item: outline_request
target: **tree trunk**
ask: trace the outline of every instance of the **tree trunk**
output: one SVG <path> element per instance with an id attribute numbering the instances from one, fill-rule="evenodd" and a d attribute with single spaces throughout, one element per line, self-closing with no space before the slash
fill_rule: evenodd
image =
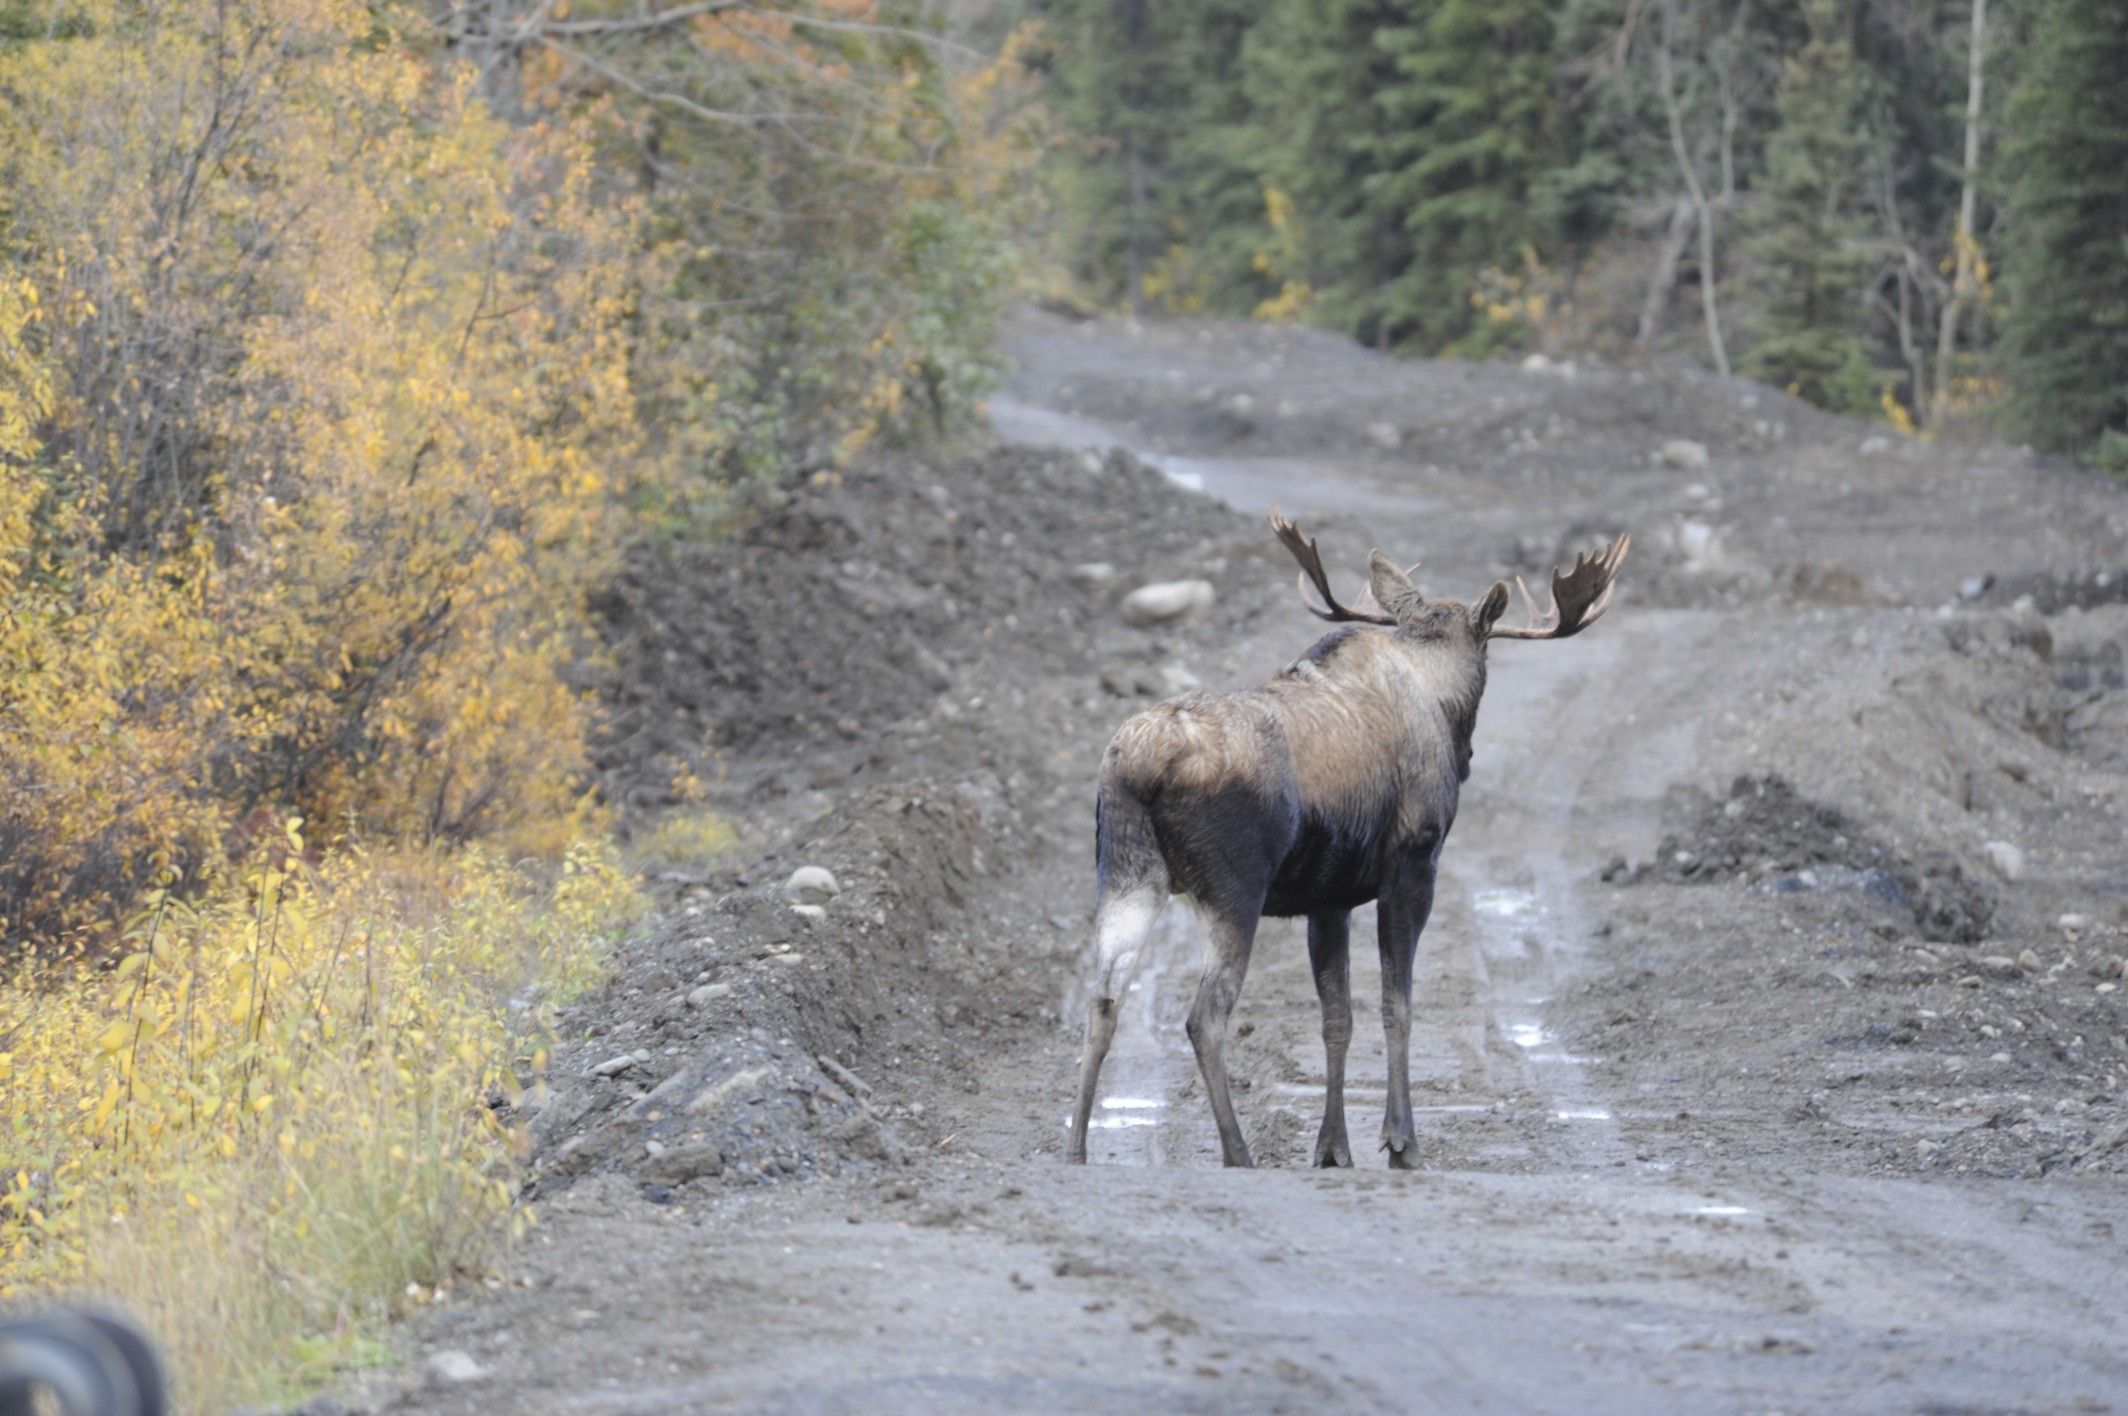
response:
<path id="1" fill-rule="evenodd" d="M 1126 134 L 1125 142 L 1129 187 L 1127 254 L 1130 311 L 1132 320 L 1142 320 L 1144 315 L 1144 235 L 1146 200 L 1145 172 L 1134 130 Z"/>
<path id="2" fill-rule="evenodd" d="M 1680 198 L 1675 204 L 1660 244 L 1656 265 L 1650 279 L 1634 342 L 1635 348 L 1644 351 L 1652 347 L 1666 321 L 1670 299 L 1684 254 L 1692 238 L 1694 227 L 1694 208 L 1689 198 Z"/>
<path id="3" fill-rule="evenodd" d="M 1972 24 L 1969 45 L 1968 88 L 1961 198 L 1955 236 L 1955 270 L 1952 293 L 1939 326 L 1931 423 L 1939 422 L 1948 412 L 1959 325 L 1977 290 L 1978 245 L 1975 237 L 1977 173 L 1980 156 L 1981 126 L 1986 39 L 1987 0 L 1972 0 Z"/>
<path id="4" fill-rule="evenodd" d="M 1671 46 L 1675 20 L 1675 5 L 1666 0 L 1656 56 L 1672 149 L 1697 217 L 1703 313 L 1711 357 L 1718 372 L 1727 377 L 1731 369 L 1720 319 L 1716 287 L 1714 211 L 1685 138 L 1680 105 L 1673 80 Z"/>

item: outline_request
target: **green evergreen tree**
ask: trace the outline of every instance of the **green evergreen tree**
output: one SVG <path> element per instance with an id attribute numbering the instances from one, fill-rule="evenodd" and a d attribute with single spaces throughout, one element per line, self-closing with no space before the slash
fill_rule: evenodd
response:
<path id="1" fill-rule="evenodd" d="M 1812 35 L 1785 64 L 1775 102 L 1780 124 L 1768 144 L 1765 177 L 1750 224 L 1747 248 L 1756 269 L 1752 288 L 1759 306 L 1741 371 L 1837 412 L 1868 413 L 1876 407 L 1879 384 L 1866 350 L 1864 284 L 1869 264 L 1859 245 L 1863 233 L 1861 171 L 1866 148 L 1864 76 L 1832 0 L 1814 0 L 1807 10 Z"/>
<path id="2" fill-rule="evenodd" d="M 1383 292 L 1384 314 L 1394 341 L 1415 343 L 1429 352 L 1462 341 L 1479 351 L 1494 343 L 1494 332 L 1474 305 L 1480 273 L 1489 267 L 1516 269 L 1523 246 L 1534 244 L 1540 234 L 1529 203 L 1532 185 L 1559 157 L 1550 122 L 1555 106 L 1552 42 L 1556 0 L 1433 0 L 1408 7 L 1409 19 L 1380 28 L 1374 42 L 1394 63 L 1394 76 L 1375 96 L 1382 117 L 1365 188 L 1369 208 L 1397 222 L 1407 238 L 1399 270 Z"/>
<path id="3" fill-rule="evenodd" d="M 1264 248 L 1263 116 L 1254 109 L 1244 78 L 1244 52 L 1249 35 L 1266 8 L 1262 0 L 1166 0 L 1177 8 L 1175 73 L 1185 76 L 1179 127 L 1172 148 L 1172 181 L 1176 199 L 1177 243 L 1185 249 L 1193 296 L 1201 297 L 1209 311 L 1246 317 L 1262 298 L 1277 292 L 1256 267 L 1256 254 Z"/>
<path id="4" fill-rule="evenodd" d="M 1187 107 L 1189 75 L 1177 67 L 1173 20 L 1180 11 L 1174 0 L 1045 0 L 1038 8 L 1055 42 L 1050 71 L 1051 103 L 1067 134 L 1058 154 L 1056 177 L 1061 234 L 1073 277 L 1102 299 L 1124 297 L 1139 307 L 1146 273 L 1166 247 L 1175 224 L 1175 196 L 1169 185 L 1170 153 Z"/>
<path id="5" fill-rule="evenodd" d="M 1394 78 L 1394 63 L 1374 40 L 1379 29 L 1404 17 L 1411 4 L 1376 0 L 1271 0 L 1244 45 L 1244 80 L 1251 110 L 1259 116 L 1258 172 L 1263 183 L 1290 197 L 1300 229 L 1304 278 L 1318 291 L 1313 317 L 1373 345 L 1394 336 L 1383 292 L 1408 263 L 1408 240 L 1396 219 L 1368 197 L 1367 184 L 1375 169 L 1386 117 L 1375 96 Z"/>
<path id="6" fill-rule="evenodd" d="M 2118 0 L 2048 0 L 2038 17 L 2034 48 L 2009 115 L 2012 180 L 2002 252 L 2007 299 L 2002 345 L 2015 423 L 2037 446 L 2064 451 L 2094 451 L 2116 470 L 2128 470 L 2128 21 Z"/>

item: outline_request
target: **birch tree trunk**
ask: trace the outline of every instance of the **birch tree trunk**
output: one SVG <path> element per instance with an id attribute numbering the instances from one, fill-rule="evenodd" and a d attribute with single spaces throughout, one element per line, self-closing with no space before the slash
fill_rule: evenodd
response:
<path id="1" fill-rule="evenodd" d="M 1675 24 L 1675 0 L 1665 0 L 1656 58 L 1672 151 L 1697 216 L 1702 306 L 1710 353 L 1718 372 L 1726 377 L 1732 372 L 1720 319 L 1716 286 L 1715 212 L 1685 138 L 1681 106 L 1673 78 L 1671 48 Z"/>
<path id="2" fill-rule="evenodd" d="M 1952 292 L 1939 326 L 1931 423 L 1939 422 L 1948 412 L 1959 326 L 1976 293 L 1979 251 L 1974 232 L 1977 202 L 1977 175 L 1980 153 L 1985 58 L 1987 0 L 1972 0 L 1972 24 L 1969 45 L 1968 87 L 1961 198 L 1955 236 L 1955 270 Z"/>

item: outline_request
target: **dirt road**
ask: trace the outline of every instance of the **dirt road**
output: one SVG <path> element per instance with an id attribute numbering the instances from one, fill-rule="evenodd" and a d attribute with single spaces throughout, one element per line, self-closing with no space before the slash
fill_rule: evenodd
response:
<path id="1" fill-rule="evenodd" d="M 735 553 L 644 568 L 609 607 L 629 679 L 608 776 L 631 801 L 696 770 L 756 832 L 739 859 L 683 870 L 661 931 L 628 951 L 615 986 L 575 1011 L 537 1114 L 539 1229 L 497 1290 L 449 1302 L 411 1328 L 409 1365 L 350 1395 L 356 1406 L 407 1412 L 768 1410 L 2089 1411 L 2128 1409 L 2128 977 L 2127 501 L 2118 489 L 2004 448 L 1899 444 L 1756 387 L 1659 373 L 1391 363 L 1309 332 L 1186 326 L 1142 333 L 1029 319 L 1013 336 L 1020 373 L 994 413 L 1006 437 L 1062 448 L 880 467 L 763 516 Z M 1262 1170 L 1225 1172 L 1179 1022 L 1195 975 L 1195 924 L 1170 909 L 1111 1056 L 1090 1167 L 1061 1165 L 1090 901 L 1090 787 L 1102 740 L 1132 708 L 1194 676 L 1212 687 L 1253 681 L 1305 649 L 1313 633 L 1257 514 L 1274 499 L 1310 525 L 1348 581 L 1373 543 L 1424 562 L 1428 589 L 1462 597 L 1628 526 L 1637 538 L 1616 611 L 1577 640 L 1496 647 L 1472 773 L 1420 961 L 1413 1072 L 1425 1172 L 1305 1170 L 1323 1082 L 1314 995 L 1297 924 L 1267 926 L 1235 1020 L 1238 1102 Z M 1112 601 L 1141 581 L 1189 574 L 1219 586 L 1212 613 L 1160 632 L 1124 629 Z M 1376 1133 L 1386 1064 L 1365 1008 L 1350 1066 L 1354 1149 Z M 792 913 L 779 887 L 803 863 L 838 873 L 818 921 Z M 1358 948 L 1354 996 L 1376 996 L 1372 951 Z M 1126 444 L 1161 470 L 1074 450 Z"/>

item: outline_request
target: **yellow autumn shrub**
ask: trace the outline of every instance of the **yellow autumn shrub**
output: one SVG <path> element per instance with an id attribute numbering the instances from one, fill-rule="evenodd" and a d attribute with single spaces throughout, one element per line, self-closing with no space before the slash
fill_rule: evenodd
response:
<path id="1" fill-rule="evenodd" d="M 634 209 L 594 190 L 585 124 L 497 121 L 447 54 L 421 48 L 417 14 L 370 1 L 65 0 L 41 23 L 0 28 L 0 1293 L 110 1292 L 139 1310 L 171 1354 L 191 1410 L 271 1400 L 360 1355 L 406 1302 L 480 1275 L 514 1219 L 513 1137 L 489 1108 L 538 1071 L 543 1008 L 598 976 L 602 942 L 636 907 L 585 803 L 585 703 L 564 678 L 587 591 L 610 564 L 618 487 L 638 463 L 630 372 Z"/>
<path id="2" fill-rule="evenodd" d="M 173 1360 L 187 1408 L 213 1410 L 288 1397 L 371 1348 L 388 1316 L 489 1271 L 498 1238 L 528 1214 L 516 1208 L 512 1161 L 523 1140 L 488 1108 L 540 1082 L 549 1009 L 597 970 L 602 941 L 636 915 L 631 881 L 604 850 L 578 846 L 553 870 L 527 871 L 487 851 L 342 852 L 314 865 L 292 820 L 242 879 L 202 899 L 153 889 L 127 927 L 117 963 L 31 977 L 25 964 L 0 994 L 0 1156 L 0 1294 L 81 1288 L 116 1294 L 141 1314 Z"/>
<path id="3" fill-rule="evenodd" d="M 586 587 L 603 572 L 613 540 L 613 481 L 635 454 L 627 329 L 632 300 L 629 206 L 592 193 L 589 141 L 577 125 L 499 123 L 475 97 L 471 79 L 392 33 L 414 15 L 356 0 L 277 0 L 272 6 L 72 0 L 48 38 L 0 47 L 1 345 L 13 369 L 0 394 L 0 603 L 0 935 L 47 946 L 93 935 L 166 868 L 194 885 L 225 871 L 275 809 L 300 811 L 326 835 L 414 841 L 502 834 L 518 846 L 554 851 L 581 825 L 583 707 L 560 675 Z"/>

